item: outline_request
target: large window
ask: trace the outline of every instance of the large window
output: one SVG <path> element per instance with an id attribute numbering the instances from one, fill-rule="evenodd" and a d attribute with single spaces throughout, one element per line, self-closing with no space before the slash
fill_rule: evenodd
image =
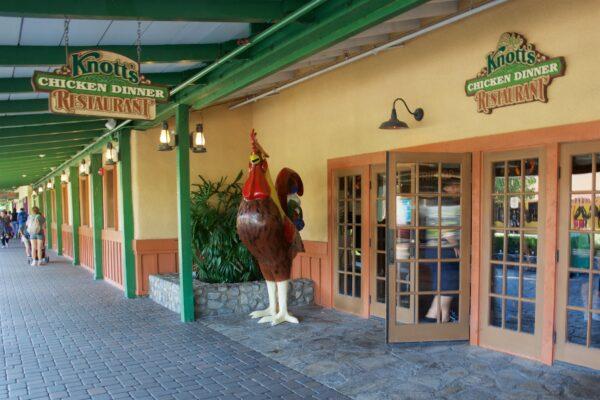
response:
<path id="1" fill-rule="evenodd" d="M 81 226 L 90 226 L 90 202 L 89 185 L 89 181 L 88 177 L 81 177 L 80 180 L 80 186 L 79 184 L 80 192 L 80 204 Z"/>
<path id="2" fill-rule="evenodd" d="M 103 178 L 104 190 L 104 228 L 118 230 L 118 213 L 117 190 L 117 172 L 115 167 L 106 167 Z"/>

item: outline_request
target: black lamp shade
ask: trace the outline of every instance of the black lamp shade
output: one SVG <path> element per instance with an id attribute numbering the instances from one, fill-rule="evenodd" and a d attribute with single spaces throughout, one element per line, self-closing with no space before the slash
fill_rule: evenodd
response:
<path id="1" fill-rule="evenodd" d="M 380 125 L 379 129 L 384 129 L 388 130 L 395 129 L 403 129 L 408 128 L 408 125 L 404 122 L 399 120 L 397 116 L 397 113 L 395 107 L 392 110 L 391 115 L 389 120 L 384 122 Z"/>

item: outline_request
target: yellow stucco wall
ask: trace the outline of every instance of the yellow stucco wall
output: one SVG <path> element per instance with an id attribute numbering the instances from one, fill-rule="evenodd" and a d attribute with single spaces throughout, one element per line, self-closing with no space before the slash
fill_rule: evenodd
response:
<path id="1" fill-rule="evenodd" d="M 143 132 L 134 131 L 132 135 L 132 180 L 135 235 L 135 239 L 157 239 L 177 237 L 176 156 L 175 151 L 167 152 L 157 152 L 160 127 Z M 200 112 L 191 112 L 190 117 L 190 130 L 194 130 L 197 123 L 204 122 L 207 152 L 199 154 L 190 153 L 190 173 L 192 184 L 199 182 L 198 175 L 213 179 L 226 175 L 232 178 L 241 170 L 247 167 L 249 148 L 249 131 L 251 127 L 251 110 L 247 108 L 231 113 L 224 107 L 214 107 Z M 169 120 L 170 129 L 174 129 L 174 120 Z"/>
<path id="2" fill-rule="evenodd" d="M 600 81 L 598 73 L 600 58 L 597 47 L 600 42 L 600 0 L 516 0 L 417 39 L 400 48 L 388 51 L 324 75 L 247 107 L 252 109 L 253 122 L 263 146 L 271 154 L 270 165 L 273 176 L 283 165 L 298 170 L 305 183 L 305 194 L 301 201 L 307 224 L 302 236 L 309 240 L 327 240 L 327 196 L 326 163 L 331 158 L 484 135 L 594 120 L 600 118 L 597 105 L 600 101 Z M 465 80 L 474 77 L 485 64 L 485 55 L 494 49 L 500 35 L 505 31 L 517 32 L 523 35 L 543 53 L 552 56 L 564 56 L 567 64 L 566 75 L 556 79 L 548 89 L 549 104 L 531 103 L 494 110 L 490 116 L 477 113 L 475 101 L 464 93 Z M 399 106 L 399 117 L 410 125 L 411 129 L 399 131 L 380 131 L 377 126 L 388 117 L 394 97 L 404 97 L 412 108 L 421 107 L 425 109 L 425 119 L 418 124 Z"/>

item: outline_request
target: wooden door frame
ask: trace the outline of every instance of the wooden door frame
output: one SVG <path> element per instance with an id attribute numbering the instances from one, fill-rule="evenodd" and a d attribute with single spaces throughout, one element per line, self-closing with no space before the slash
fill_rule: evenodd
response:
<path id="1" fill-rule="evenodd" d="M 570 215 L 570 198 L 571 156 L 578 154 L 594 154 L 600 152 L 600 140 L 592 142 L 578 142 L 562 144 L 560 150 L 560 167 L 562 172 L 560 180 L 559 219 L 559 257 L 556 287 L 556 334 L 555 355 L 556 359 L 600 370 L 600 349 L 587 347 L 568 343 L 566 339 L 566 311 L 568 291 L 569 267 L 569 237 Z M 594 251 L 592 238 L 590 251 Z M 593 264 L 588 273 L 593 273 Z M 596 357 L 593 357 L 592 353 L 596 353 Z"/>
<path id="2" fill-rule="evenodd" d="M 359 167 L 341 168 L 333 170 L 333 180 L 334 188 L 337 188 L 337 178 L 342 176 L 355 175 L 361 175 L 361 281 L 361 293 L 360 297 L 355 297 L 343 296 L 338 295 L 338 287 L 339 281 L 338 277 L 337 234 L 336 224 L 337 212 L 334 221 L 334 231 L 332 247 L 334 250 L 332 264 L 333 277 L 332 281 L 333 287 L 333 303 L 336 308 L 350 313 L 362 315 L 368 311 L 369 305 L 368 298 L 370 291 L 370 261 L 367 255 L 369 251 L 368 240 L 369 234 L 370 212 L 369 199 L 370 195 L 369 184 L 370 175 L 368 166 Z M 337 199 L 338 190 L 336 189 L 333 194 L 332 201 L 337 211 L 338 197 Z"/>
<path id="3" fill-rule="evenodd" d="M 390 189 L 396 186 L 396 174 L 391 175 L 389 170 L 391 163 L 461 163 L 460 215 L 461 239 L 461 250 L 459 258 L 460 275 L 459 280 L 459 323 L 423 324 L 422 323 L 410 324 L 400 327 L 395 324 L 396 318 L 396 257 L 390 258 L 391 251 L 388 244 L 388 253 L 387 262 L 388 266 L 387 285 L 388 293 L 386 305 L 387 309 L 387 342 L 396 342 L 407 341 L 412 342 L 458 340 L 465 340 L 469 338 L 470 328 L 470 284 L 471 212 L 471 153 L 446 153 L 414 152 L 394 151 L 388 153 L 387 189 L 388 219 L 388 242 L 391 237 L 395 237 L 396 227 L 396 217 L 395 201 L 390 201 L 397 194 Z M 419 242 L 417 237 L 416 249 L 417 255 L 419 250 Z M 415 209 L 417 209 L 418 196 L 415 195 Z M 437 229 L 442 229 L 441 220 Z M 415 284 L 419 280 L 410 279 Z M 444 193 L 437 192 L 440 197 Z M 441 243 L 437 243 L 439 251 Z M 395 238 L 393 243 L 395 249 Z M 418 225 L 415 220 L 415 227 Z"/>
<path id="4" fill-rule="evenodd" d="M 534 148 L 484 153 L 483 158 L 481 201 L 482 206 L 481 233 L 481 245 L 480 264 L 481 268 L 479 285 L 480 295 L 479 301 L 480 305 L 479 324 L 480 346 L 505 352 L 515 352 L 521 356 L 533 359 L 540 359 L 542 350 L 542 338 L 544 318 L 545 291 L 544 282 L 546 272 L 546 251 L 546 228 L 547 194 L 545 190 L 547 186 L 546 175 L 547 162 L 545 149 L 541 147 Z M 538 158 L 538 166 L 539 187 L 538 194 L 539 201 L 538 212 L 538 256 L 536 262 L 536 290 L 535 329 L 533 335 L 491 326 L 488 322 L 489 312 L 489 302 L 490 265 L 491 243 L 489 233 L 491 229 L 491 179 L 492 166 L 494 162 L 530 158 Z M 523 347 L 517 352 L 517 346 Z"/>
<path id="5" fill-rule="evenodd" d="M 377 255 L 378 253 L 377 244 L 377 174 L 386 173 L 386 168 L 385 164 L 370 165 L 370 186 L 369 201 L 370 205 L 369 236 L 369 257 L 371 269 L 370 274 L 371 277 L 369 283 L 370 288 L 369 293 L 370 298 L 369 311 L 370 315 L 381 318 L 386 318 L 386 305 L 377 302 Z M 387 304 L 387 286 L 386 288 L 385 300 Z M 385 196 L 387 199 L 387 191 Z M 387 190 L 387 183 L 385 186 Z M 387 264 L 386 269 L 387 272 Z"/>

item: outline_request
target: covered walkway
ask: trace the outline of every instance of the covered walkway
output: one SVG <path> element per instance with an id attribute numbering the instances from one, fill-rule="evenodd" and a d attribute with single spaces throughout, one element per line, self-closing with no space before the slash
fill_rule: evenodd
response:
<path id="1" fill-rule="evenodd" d="M 110 399 L 130 398 L 137 399 L 204 399 L 343 398 L 339 393 L 230 339 L 200 323 L 182 324 L 177 315 L 144 298 L 128 300 L 123 297 L 122 292 L 103 281 L 93 281 L 85 270 L 53 256 L 53 262 L 44 267 L 32 267 L 25 264 L 22 248 L 3 249 L 0 257 L 0 399 Z"/>

